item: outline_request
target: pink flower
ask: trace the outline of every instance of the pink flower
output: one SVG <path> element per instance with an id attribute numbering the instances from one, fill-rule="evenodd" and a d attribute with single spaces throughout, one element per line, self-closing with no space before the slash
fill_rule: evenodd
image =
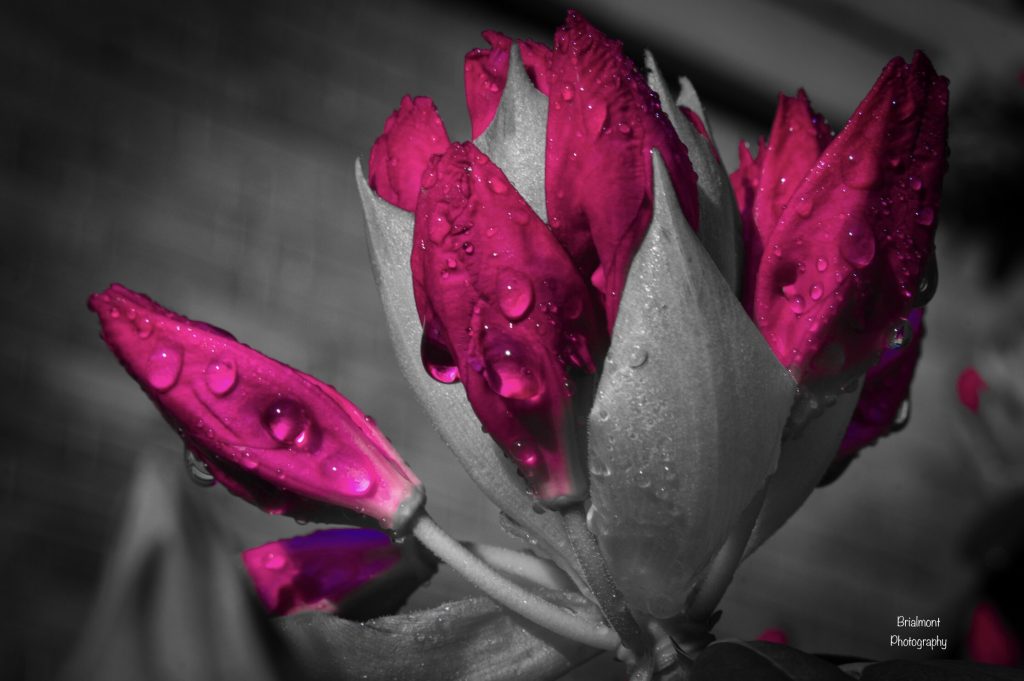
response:
<path id="1" fill-rule="evenodd" d="M 369 417 L 327 384 L 258 353 L 220 329 L 176 315 L 145 296 L 116 284 L 89 299 L 89 307 L 99 316 L 104 340 L 186 443 L 228 490 L 271 513 L 352 522 L 359 517 L 343 508 L 371 518 L 385 527 L 399 527 L 418 509 L 423 499 L 420 483 Z"/>
<path id="2" fill-rule="evenodd" d="M 471 405 L 485 428 L 515 462 L 539 498 L 551 505 L 581 500 L 586 493 L 586 477 L 576 442 L 583 439 L 576 409 L 590 394 L 585 375 L 594 373 L 606 349 L 629 266 L 652 218 L 652 148 L 660 151 L 687 219 L 696 228 L 698 216 L 696 180 L 687 152 L 646 81 L 620 48 L 572 11 L 555 36 L 554 50 L 529 41 L 517 41 L 524 68 L 539 92 L 549 96 L 544 164 L 544 205 L 536 205 L 477 144 L 453 144 L 443 153 L 421 141 L 447 139 L 442 123 L 425 98 L 405 99 L 371 149 L 369 185 L 381 198 L 416 215 L 411 267 L 416 306 L 423 327 L 422 358 L 432 377 L 444 382 L 462 381 Z M 491 49 L 473 49 L 466 57 L 466 91 L 474 135 L 483 135 L 493 121 L 507 81 L 512 39 L 487 31 Z M 411 190 L 396 191 L 393 177 L 421 177 L 420 195 L 414 203 Z"/>
<path id="3" fill-rule="evenodd" d="M 396 565 L 401 557 L 401 546 L 393 543 L 387 533 L 370 529 L 331 529 L 272 542 L 245 550 L 242 555 L 246 569 L 261 601 L 272 615 L 287 615 L 309 611 L 337 612 L 342 601 Z"/>
<path id="4" fill-rule="evenodd" d="M 801 91 L 795 99 L 783 95 L 767 145 L 762 142 L 756 160 L 741 147 L 741 166 L 731 177 L 744 221 L 747 262 L 744 303 L 780 361 L 803 382 L 861 372 L 874 363 L 894 328 L 907 317 L 934 247 L 934 231 L 944 169 L 947 128 L 948 82 L 936 74 L 926 56 L 918 52 L 909 65 L 899 58 L 892 60 L 842 131 L 835 137 Z"/>

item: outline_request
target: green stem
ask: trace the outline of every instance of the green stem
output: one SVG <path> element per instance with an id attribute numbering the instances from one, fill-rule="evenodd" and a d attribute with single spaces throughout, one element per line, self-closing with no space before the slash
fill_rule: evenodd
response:
<path id="1" fill-rule="evenodd" d="M 615 650 L 620 644 L 619 636 L 609 628 L 548 602 L 504 578 L 443 531 L 425 512 L 421 512 L 410 523 L 412 534 L 443 561 L 501 605 L 521 616 L 561 636 L 598 649 Z"/>
<path id="2" fill-rule="evenodd" d="M 620 636 L 623 646 L 632 652 L 636 659 L 630 679 L 634 681 L 651 678 L 653 671 L 653 661 L 647 637 L 636 621 L 626 605 L 625 598 L 612 579 L 596 539 L 587 526 L 582 504 L 575 504 L 562 509 L 564 523 L 570 543 L 578 559 L 585 579 L 606 619 Z"/>
<path id="3" fill-rule="evenodd" d="M 569 577 L 551 561 L 545 560 L 523 552 L 497 546 L 472 542 L 460 542 L 468 551 L 492 567 L 510 576 L 525 580 L 542 587 L 553 590 L 575 590 L 575 585 Z"/>

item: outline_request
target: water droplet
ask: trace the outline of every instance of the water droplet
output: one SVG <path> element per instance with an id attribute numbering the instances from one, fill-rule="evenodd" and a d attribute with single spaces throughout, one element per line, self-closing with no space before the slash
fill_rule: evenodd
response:
<path id="1" fill-rule="evenodd" d="M 367 496 L 373 492 L 377 483 L 376 478 L 368 466 L 363 462 L 359 461 L 357 455 L 341 456 L 333 455 L 325 458 L 320 465 L 320 471 L 324 477 L 337 481 L 341 492 L 347 496 L 360 497 Z"/>
<path id="2" fill-rule="evenodd" d="M 498 300 L 501 311 L 510 321 L 518 321 L 527 315 L 532 307 L 534 299 L 533 287 L 529 278 L 522 274 L 513 270 L 506 270 L 500 273 L 498 281 Z"/>
<path id="3" fill-rule="evenodd" d="M 567 84 L 562 87 L 561 92 L 561 98 L 565 101 L 570 101 L 574 99 L 575 93 L 573 86 L 571 84 Z"/>
<path id="4" fill-rule="evenodd" d="M 274 439 L 285 446 L 306 449 L 314 449 L 318 443 L 318 436 L 317 427 L 304 406 L 292 399 L 283 398 L 277 400 L 266 409 L 263 415 L 263 423 Z"/>
<path id="5" fill-rule="evenodd" d="M 921 179 L 916 177 L 910 177 L 910 184 L 913 190 L 917 191 L 921 191 L 923 188 L 923 183 Z"/>
<path id="6" fill-rule="evenodd" d="M 152 321 L 147 317 L 141 317 L 136 320 L 135 325 L 138 336 L 143 339 L 148 338 L 152 333 Z"/>
<path id="7" fill-rule="evenodd" d="M 624 122 L 618 124 L 617 129 L 619 133 L 625 136 L 629 136 L 632 132 L 631 126 Z"/>
<path id="8" fill-rule="evenodd" d="M 805 306 L 805 302 L 803 296 L 797 293 L 797 289 L 794 285 L 790 284 L 782 287 L 782 293 L 787 300 L 791 311 L 798 315 L 803 313 Z"/>
<path id="9" fill-rule="evenodd" d="M 644 365 L 648 358 L 648 354 L 646 350 L 636 345 L 632 350 L 627 361 L 630 367 L 634 368 L 638 368 Z"/>
<path id="10" fill-rule="evenodd" d="M 816 268 L 818 272 L 823 272 L 827 270 L 828 266 L 828 260 L 824 257 L 818 257 L 816 261 Z"/>
<path id="11" fill-rule="evenodd" d="M 590 474 L 595 477 L 601 478 L 608 477 L 611 473 L 611 471 L 607 464 L 600 458 L 596 456 L 590 456 L 589 465 Z"/>
<path id="12" fill-rule="evenodd" d="M 464 252 L 468 255 L 472 255 L 474 253 L 475 249 L 474 245 L 469 241 L 463 243 L 462 247 Z"/>
<path id="13" fill-rule="evenodd" d="M 635 474 L 635 481 L 637 486 L 643 490 L 651 486 L 651 479 L 644 469 L 638 468 Z"/>
<path id="14" fill-rule="evenodd" d="M 805 218 L 809 216 L 813 210 L 813 202 L 805 198 L 801 198 L 800 202 L 797 204 L 796 211 L 799 216 Z"/>
<path id="15" fill-rule="evenodd" d="M 898 432 L 904 429 L 909 422 L 911 413 L 911 404 L 909 398 L 907 398 L 901 403 L 890 429 L 890 433 Z"/>
<path id="16" fill-rule="evenodd" d="M 249 471 L 254 471 L 259 467 L 259 463 L 252 455 L 249 451 L 244 451 L 239 464 L 245 469 Z"/>
<path id="17" fill-rule="evenodd" d="M 121 315 L 120 310 L 116 307 L 109 307 L 109 314 L 110 318 L 114 319 L 118 319 Z"/>
<path id="18" fill-rule="evenodd" d="M 840 238 L 840 253 L 850 264 L 858 268 L 866 267 L 873 260 L 875 253 L 875 242 L 873 234 L 866 228 L 859 226 L 852 226 L 843 232 Z"/>
<path id="19" fill-rule="evenodd" d="M 439 382 L 447 384 L 456 383 L 459 379 L 459 372 L 458 367 L 448 347 L 438 339 L 433 338 L 425 331 L 421 339 L 421 360 L 429 375 Z"/>
<path id="20" fill-rule="evenodd" d="M 810 298 L 815 301 L 819 300 L 823 294 L 823 290 L 821 285 L 817 283 L 811 285 L 810 292 Z"/>
<path id="21" fill-rule="evenodd" d="M 517 210 L 512 211 L 510 215 L 512 221 L 520 225 L 525 225 L 529 222 L 530 216 L 528 212 L 524 210 Z"/>
<path id="22" fill-rule="evenodd" d="M 487 183 L 492 192 L 500 195 L 508 192 L 509 186 L 502 178 L 496 176 L 489 179 Z"/>
<path id="23" fill-rule="evenodd" d="M 528 400 L 540 396 L 544 390 L 544 386 L 533 365 L 533 354 L 524 346 L 510 336 L 503 334 L 495 334 L 493 338 L 489 338 L 484 353 L 484 377 L 491 389 L 503 397 L 521 400 Z"/>
<path id="24" fill-rule="evenodd" d="M 223 396 L 230 392 L 234 387 L 237 381 L 237 369 L 234 360 L 230 357 L 225 355 L 211 361 L 208 365 L 205 371 L 205 377 L 206 383 L 211 392 L 218 396 Z"/>
<path id="25" fill-rule="evenodd" d="M 217 484 L 214 477 L 205 463 L 200 459 L 186 446 L 184 450 L 184 463 L 188 474 L 193 483 L 203 487 L 209 487 Z"/>
<path id="26" fill-rule="evenodd" d="M 915 221 L 922 226 L 929 226 L 933 224 L 935 220 L 934 210 L 928 206 L 922 206 L 915 214 Z"/>
<path id="27" fill-rule="evenodd" d="M 287 563 L 287 559 L 282 553 L 270 552 L 265 555 L 262 562 L 264 568 L 271 570 L 281 570 Z"/>
<path id="28" fill-rule="evenodd" d="M 177 348 L 169 346 L 160 346 L 150 355 L 147 365 L 147 379 L 150 385 L 155 389 L 162 392 L 171 389 L 177 382 L 182 366 L 182 358 L 181 351 Z"/>
<path id="29" fill-rule="evenodd" d="M 912 339 L 912 327 L 907 319 L 900 319 L 897 323 L 890 331 L 886 346 L 890 349 L 898 349 L 903 347 Z"/>

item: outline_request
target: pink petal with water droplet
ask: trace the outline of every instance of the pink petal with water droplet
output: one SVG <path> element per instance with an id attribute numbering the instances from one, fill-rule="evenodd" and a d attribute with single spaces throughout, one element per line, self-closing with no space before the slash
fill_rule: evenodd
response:
<path id="1" fill-rule="evenodd" d="M 439 180 L 424 192 L 417 207 L 414 240 L 413 270 L 420 284 L 416 303 L 426 330 L 452 355 L 474 411 L 490 434 L 512 458 L 539 497 L 546 501 L 581 498 L 587 481 L 574 446 L 575 429 L 572 394 L 577 379 L 593 372 L 609 343 L 603 319 L 589 289 L 563 249 L 498 168 L 471 143 L 453 144 L 447 153 L 431 162 Z M 467 239 L 476 245 L 470 254 L 462 245 Z"/>
<path id="2" fill-rule="evenodd" d="M 328 385 L 257 352 L 214 327 L 182 317 L 140 294 L 114 283 L 107 291 L 89 297 L 89 307 L 99 316 L 104 340 L 193 452 L 207 464 L 215 478 L 229 490 L 269 512 L 311 518 L 339 516 L 338 507 L 363 514 L 387 527 L 404 522 L 421 501 L 420 482 L 386 439 L 359 409 Z"/>
<path id="3" fill-rule="evenodd" d="M 509 56 L 512 39 L 496 31 L 483 31 L 483 37 L 492 47 L 472 49 L 465 57 L 465 90 L 473 140 L 483 134 L 493 119 L 499 105 L 507 79 Z M 542 92 L 547 93 L 548 63 L 550 56 L 550 48 L 532 41 L 518 40 L 520 52 L 525 69 L 535 86 Z"/>
<path id="4" fill-rule="evenodd" d="M 621 43 L 609 39 L 574 11 L 570 11 L 564 25 L 556 32 L 551 62 L 545 184 L 548 218 L 552 231 L 588 280 L 599 266 L 604 270 L 604 303 L 610 329 L 613 325 L 630 263 L 648 228 L 652 213 L 652 178 L 650 150 L 656 147 L 664 159 L 684 214 L 693 229 L 698 229 L 698 189 L 686 147 L 679 139 L 656 97 L 634 64 L 622 53 Z"/>
<path id="5" fill-rule="evenodd" d="M 392 542 L 388 534 L 377 529 L 324 529 L 308 535 L 275 541 L 245 550 L 242 555 L 244 565 L 263 605 L 271 615 L 289 615 L 307 611 L 337 612 L 346 597 L 392 568 L 401 559 L 401 548 Z"/>
<path id="6" fill-rule="evenodd" d="M 414 211 L 424 170 L 431 155 L 443 153 L 449 142 L 445 128 L 433 102 L 430 98 L 404 96 L 400 105 L 386 121 L 383 133 L 375 141 L 370 153 L 368 184 L 381 198 L 407 211 Z"/>
<path id="7" fill-rule="evenodd" d="M 911 335 L 909 341 L 899 348 L 885 350 L 878 363 L 869 369 L 864 378 L 864 385 L 833 466 L 836 470 L 847 459 L 891 432 L 893 428 L 903 426 L 896 423 L 902 405 L 909 397 L 910 386 L 921 352 L 921 343 L 926 331 L 923 324 L 924 309 L 920 308 L 913 311 L 907 321 Z"/>
<path id="8" fill-rule="evenodd" d="M 988 385 L 982 377 L 974 367 L 968 367 L 961 372 L 956 381 L 956 389 L 958 397 L 961 403 L 971 411 L 977 413 L 980 406 L 980 395 L 982 391 L 988 389 Z"/>
<path id="9" fill-rule="evenodd" d="M 788 154 L 793 154 L 792 168 L 803 167 L 811 151 L 824 137 L 824 129 L 811 125 L 802 136 L 801 151 L 783 147 L 766 149 L 758 160 L 762 170 L 758 191 L 771 193 L 755 198 L 752 216 L 765 247 L 748 288 L 747 307 L 781 362 L 804 381 L 863 369 L 884 347 L 888 332 L 899 318 L 906 317 L 934 244 L 934 213 L 938 206 L 947 136 L 948 81 L 937 75 L 926 57 L 918 52 L 910 65 L 898 58 L 891 61 L 843 130 L 835 137 L 804 177 L 781 182 L 780 172 L 790 172 Z M 800 179 L 800 185 L 788 198 L 778 187 Z M 792 305 L 795 294 L 810 302 L 797 314 Z M 821 257 L 829 264 L 824 277 L 815 264 Z M 774 191 L 764 186 L 777 178 Z M 817 300 L 808 295 L 816 285 Z M 800 100 L 788 100 L 802 109 Z"/>

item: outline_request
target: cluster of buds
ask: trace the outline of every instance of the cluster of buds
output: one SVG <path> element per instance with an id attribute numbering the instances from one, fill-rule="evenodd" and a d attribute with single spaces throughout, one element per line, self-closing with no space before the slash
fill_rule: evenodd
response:
<path id="1" fill-rule="evenodd" d="M 707 623 L 737 564 L 782 525 L 822 480 L 832 478 L 864 447 L 905 423 L 908 390 L 923 336 L 921 308 L 935 289 L 934 234 L 945 159 L 947 84 L 920 52 L 910 64 L 895 58 L 838 135 L 811 108 L 807 95 L 781 96 L 774 126 L 755 156 L 742 146 L 739 169 L 729 177 L 721 162 L 704 109 L 687 79 L 675 100 L 650 54 L 643 74 L 608 37 L 572 11 L 550 46 L 485 32 L 490 47 L 466 55 L 465 80 L 473 140 L 451 141 L 431 99 L 405 97 L 370 150 L 368 177 L 356 167 L 374 269 L 399 363 L 418 397 L 471 477 L 500 509 L 507 528 L 556 565 L 600 609 L 602 622 L 540 599 L 518 612 L 586 645 L 619 649 L 637 677 L 670 676 L 689 630 Z M 466 555 L 424 515 L 421 483 L 367 416 L 325 383 L 267 358 L 214 327 L 173 314 L 140 294 L 116 285 L 89 300 L 110 346 L 218 483 L 272 513 L 410 532 L 508 608 L 526 599 L 485 565 L 501 558 Z M 271 610 L 325 609 L 400 561 L 383 534 L 326 537 L 246 556 L 247 563 Z M 364 565 L 339 579 L 311 580 L 305 567 L 340 563 Z"/>

